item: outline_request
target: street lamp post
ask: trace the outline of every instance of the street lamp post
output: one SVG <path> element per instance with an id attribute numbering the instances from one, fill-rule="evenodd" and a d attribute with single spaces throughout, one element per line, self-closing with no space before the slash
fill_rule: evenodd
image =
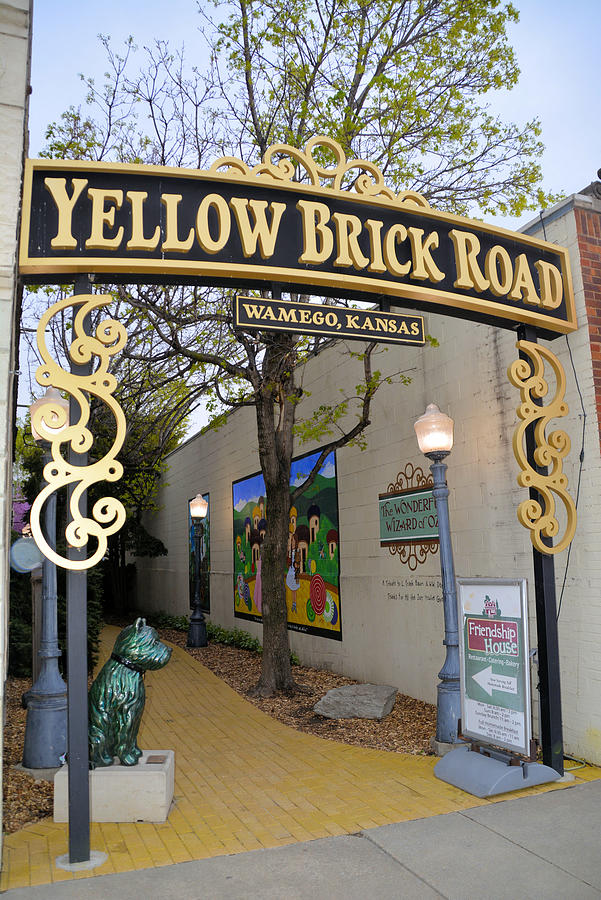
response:
<path id="1" fill-rule="evenodd" d="M 57 580 L 55 563 L 44 557 L 42 563 L 42 617 L 40 645 L 38 649 L 40 668 L 38 676 L 27 696 L 27 711 L 23 758 L 23 766 L 31 769 L 55 768 L 61 765 L 60 757 L 65 753 L 67 741 L 67 687 L 59 672 L 58 663 L 61 652 L 58 643 L 57 612 Z M 63 399 L 56 388 L 49 387 L 42 398 L 34 402 L 30 408 L 32 419 L 32 434 L 35 440 L 40 442 L 44 451 L 44 466 L 51 461 L 50 444 L 33 428 L 33 413 L 39 408 L 51 403 L 65 409 L 67 424 L 69 403 Z M 52 549 L 56 549 L 56 494 L 52 494 L 46 501 L 44 515 L 44 530 L 47 543 Z M 62 430 L 66 425 L 54 428 L 55 415 L 50 413 L 44 421 L 44 426 L 49 432 Z"/>
<path id="2" fill-rule="evenodd" d="M 449 491 L 446 480 L 446 464 L 441 461 L 449 455 L 453 445 L 453 420 L 440 411 L 435 404 L 428 404 L 425 413 L 413 424 L 421 452 L 432 461 L 430 466 L 434 484 L 433 492 L 438 517 L 444 616 L 446 657 L 439 675 L 440 681 L 437 687 L 437 717 L 436 740 L 438 744 L 457 744 L 458 722 L 461 712 L 459 673 L 458 617 L 454 565 L 450 529 L 448 502 Z"/>
<path id="3" fill-rule="evenodd" d="M 187 647 L 204 647 L 208 644 L 205 618 L 201 607 L 201 574 L 200 570 L 201 556 L 201 544 L 204 528 L 204 522 L 208 509 L 208 504 L 199 492 L 189 505 L 194 528 L 194 548 L 195 570 L 193 610 L 190 620 L 187 642 Z"/>

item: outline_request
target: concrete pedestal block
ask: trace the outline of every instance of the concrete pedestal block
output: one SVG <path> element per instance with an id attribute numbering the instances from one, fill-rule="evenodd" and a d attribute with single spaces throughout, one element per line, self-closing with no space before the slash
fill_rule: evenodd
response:
<path id="1" fill-rule="evenodd" d="M 127 767 L 117 763 L 112 766 L 90 770 L 90 817 L 92 822 L 143 822 L 160 823 L 166 821 L 173 797 L 175 760 L 173 750 L 145 750 L 136 766 Z M 64 766 L 56 774 L 54 780 L 54 822 L 68 822 L 68 766 Z"/>

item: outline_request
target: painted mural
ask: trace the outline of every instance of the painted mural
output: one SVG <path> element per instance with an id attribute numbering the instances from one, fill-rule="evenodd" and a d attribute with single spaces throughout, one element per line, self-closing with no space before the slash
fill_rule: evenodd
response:
<path id="1" fill-rule="evenodd" d="M 315 481 L 289 511 L 287 570 L 281 576 L 285 584 L 289 629 L 342 640 L 339 576 L 339 546 L 338 501 L 335 454 L 333 451 L 326 459 Z M 261 550 L 269 520 L 262 474 L 257 474 L 233 483 L 234 588 L 234 613 L 236 617 L 261 622 L 262 599 Z M 310 453 L 293 460 L 291 470 L 291 488 L 303 484 L 319 453 Z"/>
<path id="2" fill-rule="evenodd" d="M 203 499 L 208 502 L 207 514 L 203 523 L 203 533 L 200 544 L 201 607 L 204 612 L 210 612 L 210 510 L 209 493 L 203 493 Z M 188 533 L 189 539 L 188 544 L 189 566 L 189 596 L 190 608 L 193 608 L 195 567 L 194 550 L 194 526 L 190 514 L 188 501 Z"/>

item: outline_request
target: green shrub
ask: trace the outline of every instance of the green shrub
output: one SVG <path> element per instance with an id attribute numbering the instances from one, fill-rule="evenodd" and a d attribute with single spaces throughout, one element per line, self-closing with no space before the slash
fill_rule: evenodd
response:
<path id="1" fill-rule="evenodd" d="M 31 575 L 11 572 L 10 595 L 9 649 L 8 671 L 10 675 L 17 677 L 32 677 L 32 598 Z M 88 574 L 87 613 L 87 651 L 88 673 L 93 672 L 98 659 L 100 635 L 103 626 L 101 580 L 98 569 L 91 569 Z M 66 602 L 64 593 L 59 592 L 57 598 L 57 625 L 59 646 L 62 652 L 58 662 L 61 673 L 66 679 L 67 671 L 66 636 Z M 59 584 L 63 579 L 59 578 Z"/>
<path id="2" fill-rule="evenodd" d="M 237 628 L 228 629 L 207 620 L 206 625 L 208 639 L 213 642 L 224 644 L 260 654 L 262 653 L 262 646 L 259 640 L 246 631 Z M 175 616 L 161 611 L 157 613 L 150 613 L 145 616 L 147 623 L 158 629 L 172 629 L 187 632 L 189 628 L 189 620 L 187 616 Z M 292 665 L 300 665 L 299 657 L 294 653 L 290 653 Z"/>
<path id="3" fill-rule="evenodd" d="M 32 613 L 31 590 L 31 575 L 18 573 L 11 569 L 10 576 L 10 608 L 8 642 L 8 675 L 23 678 L 31 676 L 32 668 Z M 19 536 L 13 533 L 13 541 Z"/>
<path id="4" fill-rule="evenodd" d="M 155 613 L 142 614 L 148 624 L 157 629 L 171 629 L 183 632 L 187 632 L 189 628 L 189 620 L 187 616 L 183 615 L 178 616 L 169 614 L 162 611 Z"/>
<path id="5" fill-rule="evenodd" d="M 259 640 L 247 632 L 236 628 L 230 630 L 214 624 L 208 621 L 207 626 L 207 635 L 212 642 L 233 646 L 253 652 L 262 654 L 262 646 Z"/>

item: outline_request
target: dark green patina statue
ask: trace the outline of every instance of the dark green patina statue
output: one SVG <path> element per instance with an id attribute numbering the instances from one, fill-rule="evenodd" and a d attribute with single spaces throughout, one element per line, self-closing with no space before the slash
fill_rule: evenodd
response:
<path id="1" fill-rule="evenodd" d="M 171 649 L 161 642 L 155 629 L 147 625 L 144 619 L 138 618 L 134 624 L 123 629 L 117 638 L 111 655 L 99 673 L 89 690 L 89 741 L 90 763 L 93 768 L 112 765 L 116 756 L 124 766 L 132 766 L 137 764 L 142 752 L 137 745 L 137 737 L 145 702 L 144 673 L 148 670 L 159 669 L 167 664 L 171 656 Z"/>

